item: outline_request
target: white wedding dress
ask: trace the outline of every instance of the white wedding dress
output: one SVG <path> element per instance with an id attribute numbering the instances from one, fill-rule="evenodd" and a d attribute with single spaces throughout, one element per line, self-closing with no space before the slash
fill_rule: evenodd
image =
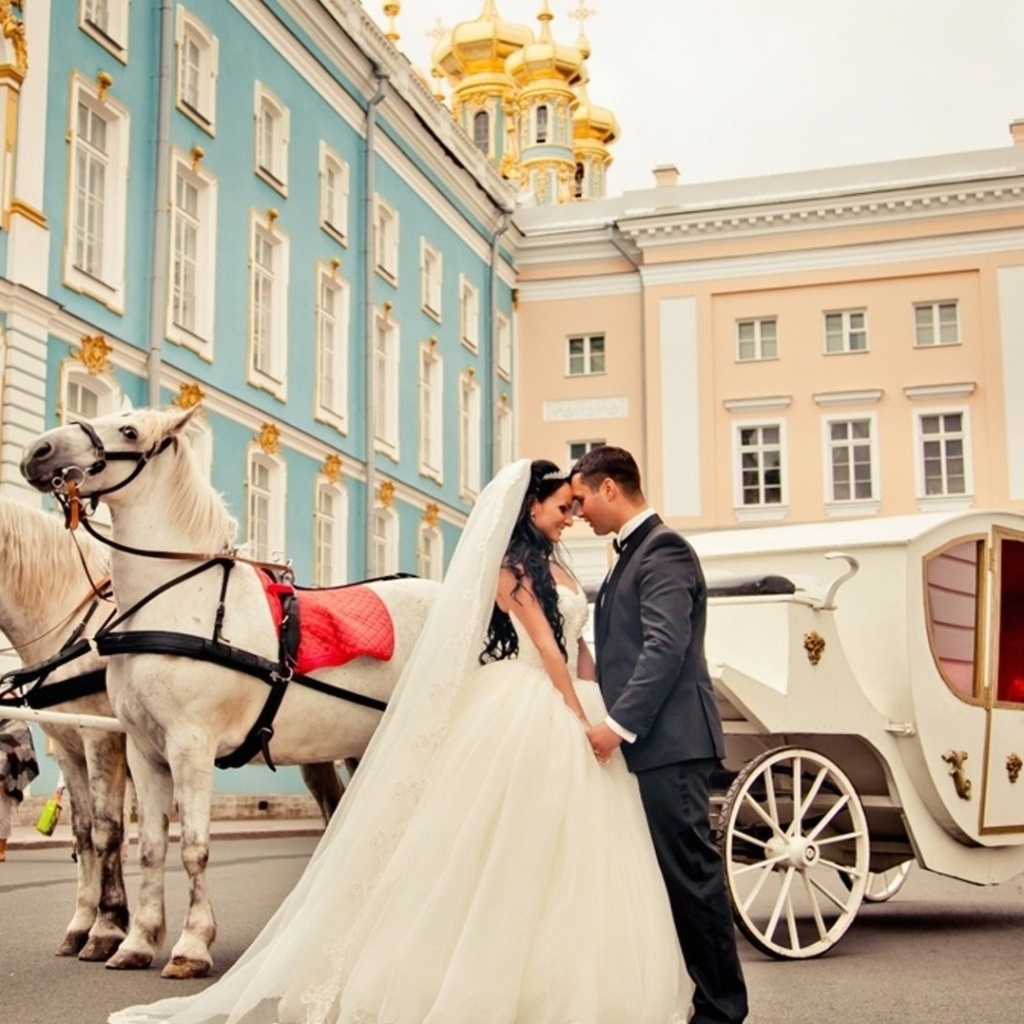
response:
<path id="1" fill-rule="evenodd" d="M 367 845 L 379 844 L 379 873 L 355 884 L 324 869 L 321 849 L 332 846 L 329 832 L 310 869 L 319 879 L 268 946 L 257 952 L 247 979 L 245 963 L 200 996 L 129 1009 L 111 1018 L 118 1023 L 229 1021 L 250 1024 L 683 1024 L 692 994 L 635 782 L 618 751 L 605 766 L 596 761 L 582 727 L 552 684 L 528 635 L 518 627 L 519 658 L 469 668 L 445 711 L 444 743 L 436 750 L 424 749 L 426 776 L 390 794 L 409 803 L 408 814 L 396 835 L 382 831 Z M 559 585 L 558 598 L 572 673 L 588 610 L 584 594 Z M 596 683 L 579 680 L 575 685 L 589 720 L 601 721 L 606 712 Z M 225 982 L 231 1002 L 211 998 Z"/>

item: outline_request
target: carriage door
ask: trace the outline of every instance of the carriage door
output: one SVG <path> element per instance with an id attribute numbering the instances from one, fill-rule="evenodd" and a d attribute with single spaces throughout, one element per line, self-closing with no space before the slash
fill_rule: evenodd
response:
<path id="1" fill-rule="evenodd" d="M 989 573 L 991 600 L 989 656 L 986 705 L 988 722 L 982 822 L 982 832 L 1024 833 L 1024 665 L 1024 534 L 995 526 L 992 534 Z"/>

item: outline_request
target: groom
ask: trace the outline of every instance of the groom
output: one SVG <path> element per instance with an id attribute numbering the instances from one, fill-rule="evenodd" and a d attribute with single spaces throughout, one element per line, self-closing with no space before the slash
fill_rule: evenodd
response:
<path id="1" fill-rule="evenodd" d="M 710 774 L 724 754 L 723 734 L 704 654 L 706 587 L 699 561 L 689 544 L 646 505 L 636 460 L 624 449 L 604 445 L 584 454 L 570 471 L 576 510 L 600 537 L 614 532 L 618 558 L 597 596 L 594 630 L 598 681 L 608 709 L 608 717 L 588 732 L 596 756 L 603 762 L 620 743 L 629 768 L 636 776 L 688 970 L 695 984 L 693 1024 L 739 1024 L 747 1015 L 747 1000 L 720 854 L 710 838 Z"/>

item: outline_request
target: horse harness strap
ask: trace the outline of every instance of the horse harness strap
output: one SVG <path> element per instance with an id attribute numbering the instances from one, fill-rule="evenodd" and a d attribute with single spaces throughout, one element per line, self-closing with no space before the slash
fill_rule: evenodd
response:
<path id="1" fill-rule="evenodd" d="M 260 753 L 271 770 L 276 770 L 269 751 L 269 743 L 273 733 L 272 723 L 289 683 L 293 682 L 318 692 L 347 700 L 352 703 L 379 711 L 386 710 L 386 703 L 353 691 L 327 684 L 313 677 L 282 670 L 282 664 L 222 642 L 200 636 L 153 630 L 124 633 L 108 633 L 96 638 L 98 650 L 103 655 L 126 654 L 169 654 L 206 661 L 250 675 L 268 684 L 272 688 L 263 708 L 240 747 L 230 754 L 216 759 L 214 764 L 219 768 L 242 767 Z"/>

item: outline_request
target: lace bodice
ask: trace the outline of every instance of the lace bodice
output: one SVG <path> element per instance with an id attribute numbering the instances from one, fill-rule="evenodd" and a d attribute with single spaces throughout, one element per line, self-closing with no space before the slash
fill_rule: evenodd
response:
<path id="1" fill-rule="evenodd" d="M 559 609 L 564 619 L 564 635 L 570 675 L 575 678 L 578 673 L 578 641 L 582 635 L 587 622 L 589 611 L 587 599 L 582 590 L 576 591 L 563 584 L 556 586 Z M 520 662 L 542 667 L 542 663 L 539 652 L 515 614 L 510 617 L 518 637 Z"/>

